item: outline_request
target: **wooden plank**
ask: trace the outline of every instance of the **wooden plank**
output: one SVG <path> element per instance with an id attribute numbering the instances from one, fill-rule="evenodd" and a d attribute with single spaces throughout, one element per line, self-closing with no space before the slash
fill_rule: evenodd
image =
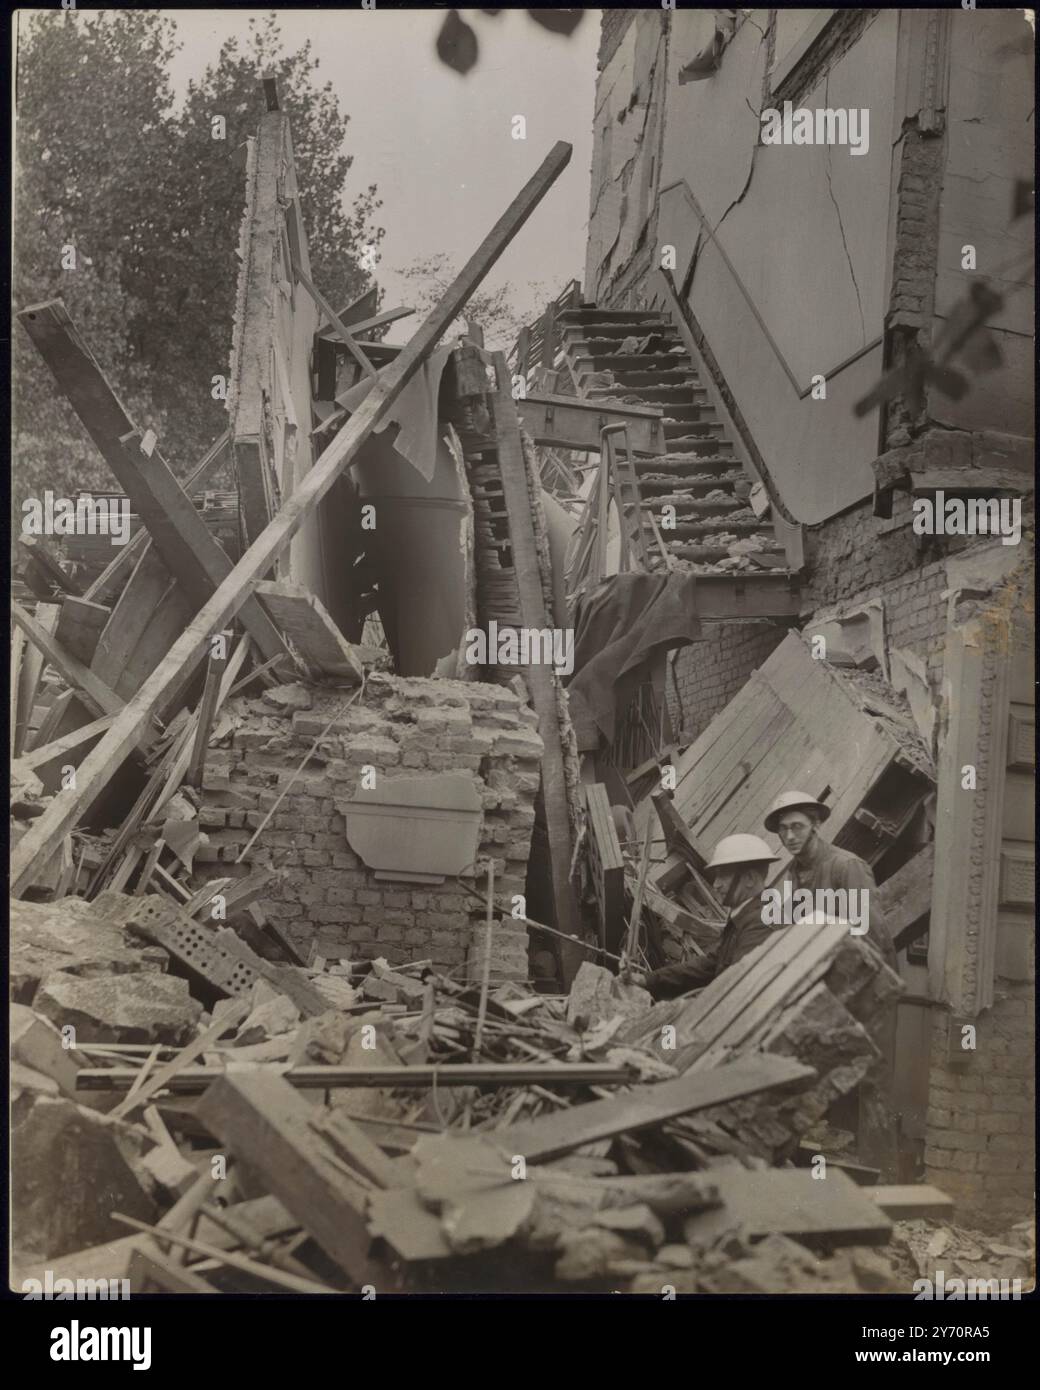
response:
<path id="1" fill-rule="evenodd" d="M 197 608 L 231 571 L 232 563 L 158 451 L 146 447 L 61 300 L 55 300 L 23 310 L 18 317 L 151 536 L 163 560 Z M 279 654 L 280 642 L 267 618 L 250 599 L 243 606 L 240 618 L 266 658 Z"/>
<path id="2" fill-rule="evenodd" d="M 606 788 L 602 783 L 589 783 L 584 786 L 587 819 L 590 872 L 598 909 L 600 945 L 612 950 L 618 945 L 623 927 L 625 862 L 611 811 Z"/>
<path id="3" fill-rule="evenodd" d="M 810 1081 L 816 1075 L 813 1069 L 787 1058 L 761 1056 L 722 1065 L 699 1075 L 686 1074 L 673 1080 L 649 1085 L 496 1132 L 494 1142 L 512 1154 L 522 1154 L 528 1163 L 548 1160 L 595 1141 L 657 1125 L 665 1121 L 746 1096 Z"/>
<path id="4" fill-rule="evenodd" d="M 10 664 L 10 756 L 12 761 L 17 757 L 16 740 L 16 732 L 19 723 L 18 702 L 18 693 L 21 680 L 22 665 L 28 645 L 24 632 L 17 625 L 11 632 Z"/>
<path id="5" fill-rule="evenodd" d="M 37 570 L 58 593 L 74 596 L 81 595 L 81 586 L 69 576 L 52 551 L 46 537 L 23 534 L 18 537 L 19 551 L 23 558 L 31 559 Z"/>
<path id="6" fill-rule="evenodd" d="M 495 440 L 523 627 L 533 630 L 551 628 L 546 603 L 518 415 L 511 393 L 511 378 L 504 354 L 493 355 L 498 385 L 492 398 Z M 558 679 L 550 666 L 538 664 L 521 668 L 538 718 L 538 730 L 544 745 L 541 767 L 541 789 L 546 823 L 556 929 L 579 942 L 581 936 L 581 920 L 571 871 L 572 849 L 571 823 L 564 755 L 564 744 L 559 722 Z M 564 975 L 576 970 L 579 962 L 563 960 Z"/>
<path id="7" fill-rule="evenodd" d="M 218 706 L 221 681 L 227 666 L 226 642 L 221 655 L 210 652 L 204 689 L 199 706 L 193 747 L 186 776 L 187 784 L 201 788 L 209 740 Z"/>
<path id="8" fill-rule="evenodd" d="M 195 607 L 175 581 L 169 580 L 165 590 L 144 628 L 139 633 L 124 668 L 115 681 L 116 693 L 126 700 L 132 698 L 155 669 L 191 620 Z M 172 716 L 180 706 L 185 693 L 181 691 L 170 691 L 170 698 L 160 703 L 161 717 L 165 720 Z"/>
<path id="9" fill-rule="evenodd" d="M 326 1285 L 288 1273 L 238 1254 L 190 1237 L 163 1230 L 119 1213 L 112 1212 L 112 1219 L 156 1239 L 215 1260 L 221 1264 L 278 1285 L 298 1294 L 323 1294 L 335 1292 Z"/>
<path id="10" fill-rule="evenodd" d="M 825 1238 L 836 1244 L 883 1244 L 891 1236 L 891 1221 L 869 1195 L 872 1190 L 859 1187 L 839 1169 L 831 1167 L 823 1180 L 815 1179 L 812 1172 L 804 1169 L 753 1171 L 732 1168 L 711 1170 L 707 1175 L 718 1190 L 723 1206 L 691 1216 L 683 1225 L 687 1239 L 696 1243 L 735 1227 L 752 1239 L 778 1233 L 794 1239 Z"/>
<path id="11" fill-rule="evenodd" d="M 355 337 L 362 333 L 395 322 L 416 312 L 414 308 L 402 306 L 354 320 L 348 310 L 341 310 L 338 316 Z M 338 340 L 334 328 L 319 329 L 319 338 L 334 342 Z M 382 344 L 376 346 L 391 346 Z"/>
<path id="12" fill-rule="evenodd" d="M 116 681 L 129 666 L 132 653 L 144 634 L 154 625 L 157 612 L 172 583 L 169 573 L 155 549 L 150 547 L 141 551 L 130 579 L 113 609 L 111 617 L 100 639 L 91 667 L 102 679 Z"/>
<path id="13" fill-rule="evenodd" d="M 683 1017 L 683 1037 L 697 1037 L 701 1057 L 711 1046 L 739 1047 L 759 1027 L 770 1019 L 781 1006 L 800 993 L 804 993 L 829 966 L 838 947 L 848 940 L 848 926 L 806 922 L 782 929 L 746 958 L 753 963 L 744 978 L 720 1000 L 709 997 L 704 1008 L 703 993 Z"/>
<path id="14" fill-rule="evenodd" d="M 146 528 L 141 527 L 98 577 L 84 592 L 83 597 L 93 602 L 106 603 L 117 594 L 146 550 L 151 546 L 151 539 Z M 204 485 L 227 461 L 231 435 L 226 431 L 210 447 L 199 463 L 184 481 L 184 488 L 193 498 Z"/>
<path id="15" fill-rule="evenodd" d="M 627 426 L 633 452 L 651 455 L 664 452 L 661 422 L 663 413 L 661 407 L 606 405 L 577 398 L 538 392 L 529 394 L 517 402 L 517 408 L 524 428 L 537 443 L 555 447 L 598 453 L 601 447 L 601 431 L 605 426 L 622 425 Z"/>
<path id="16" fill-rule="evenodd" d="M 127 1274 L 132 1294 L 147 1293 L 150 1287 L 169 1293 L 217 1294 L 219 1290 L 198 1275 L 162 1255 L 152 1240 L 142 1240 L 141 1244 L 135 1246 L 131 1254 Z"/>
<path id="17" fill-rule="evenodd" d="M 111 616 L 111 610 L 106 606 L 81 598 L 69 595 L 63 600 L 57 625 L 54 632 L 55 640 L 78 660 L 87 666 L 92 662 L 102 633 Z"/>
<path id="18" fill-rule="evenodd" d="M 359 685 L 363 678 L 363 668 L 356 649 L 345 639 L 319 598 L 302 587 L 284 582 L 263 581 L 257 585 L 255 592 L 274 624 L 291 642 L 308 666 L 316 672 L 334 676 L 353 685 Z"/>
<path id="19" fill-rule="evenodd" d="M 172 1060 L 161 1067 L 135 1091 L 127 1096 L 109 1113 L 112 1119 L 123 1119 L 166 1087 L 170 1081 L 200 1056 L 225 1033 L 234 1029 L 249 1015 L 252 1007 L 249 997 L 233 1001 L 221 1010 L 218 1018 L 182 1049 Z"/>
<path id="20" fill-rule="evenodd" d="M 357 344 L 353 335 L 325 297 L 321 293 L 304 270 L 299 264 L 294 264 L 294 273 L 335 330 L 338 336 L 361 367 L 366 376 L 375 378 L 377 374 L 373 364 Z"/>
<path id="21" fill-rule="evenodd" d="M 366 1187 L 351 1179 L 334 1157 L 333 1149 L 311 1128 L 312 1107 L 281 1077 L 267 1073 L 251 1075 L 239 1074 L 221 1077 L 203 1096 L 197 1107 L 198 1118 L 229 1148 L 238 1160 L 248 1165 L 326 1252 L 358 1284 L 372 1284 L 381 1290 L 393 1287 L 391 1273 L 374 1253 L 366 1222 Z"/>
<path id="22" fill-rule="evenodd" d="M 934 842 L 928 844 L 887 879 L 880 889 L 880 904 L 886 926 L 896 951 L 903 949 L 912 937 L 915 925 L 923 916 L 931 911 L 935 852 Z"/>
<path id="23" fill-rule="evenodd" d="M 20 628 L 16 628 L 19 642 L 23 643 L 15 696 L 15 706 L 12 712 L 13 727 L 12 757 L 21 757 L 30 741 L 33 713 L 45 664 L 43 653 L 33 644 L 25 642 L 25 637 Z M 54 604 L 37 603 L 34 616 L 41 629 L 51 635 L 55 632 L 59 615 L 59 606 Z"/>
<path id="24" fill-rule="evenodd" d="M 863 1194 L 876 1203 L 883 1213 L 894 1221 L 917 1219 L 940 1220 L 952 1218 L 955 1204 L 952 1198 L 934 1186 L 923 1184 L 899 1185 L 881 1185 L 862 1187 Z"/>
<path id="25" fill-rule="evenodd" d="M 227 625 L 277 557 L 347 466 L 354 464 L 361 449 L 462 308 L 569 162 L 572 147 L 560 141 L 471 257 L 400 356 L 382 374 L 343 430 L 327 447 L 276 518 L 255 541 L 156 668 L 80 770 L 77 789 L 55 798 L 18 844 L 11 860 L 12 890 L 17 895 L 31 884 L 35 871 L 42 868 L 65 832 L 73 828 L 136 742 L 156 710 L 184 688 L 207 649 L 211 636 Z"/>
<path id="26" fill-rule="evenodd" d="M 297 1066 L 281 1074 L 285 1080 L 300 1089 L 388 1088 L 425 1089 L 430 1087 L 509 1086 L 536 1084 L 546 1087 L 555 1086 L 624 1085 L 633 1079 L 629 1069 L 606 1063 L 537 1063 L 448 1063 L 351 1067 L 332 1065 Z M 77 1073 L 77 1090 L 123 1090 L 132 1085 L 139 1074 L 135 1068 L 83 1069 Z M 170 1090 L 178 1094 L 197 1094 L 224 1075 L 223 1067 L 185 1067 L 169 1083 Z M 149 928 L 148 936 L 166 946 L 162 933 Z"/>
<path id="27" fill-rule="evenodd" d="M 137 478 L 139 485 L 124 484 L 161 556 L 193 605 L 200 607 L 231 572 L 233 563 L 209 530 L 203 518 L 157 451 L 148 452 L 143 446 L 139 432 L 134 431 L 119 440 L 127 478 Z M 270 620 L 253 598 L 249 597 L 242 605 L 238 616 L 265 659 L 286 655 L 284 645 Z"/>
<path id="28" fill-rule="evenodd" d="M 79 698 L 96 717 L 118 713 L 124 708 L 123 702 L 110 687 L 101 680 L 86 666 L 70 654 L 49 634 L 16 602 L 12 600 L 11 609 L 14 621 L 68 685 L 74 688 Z"/>

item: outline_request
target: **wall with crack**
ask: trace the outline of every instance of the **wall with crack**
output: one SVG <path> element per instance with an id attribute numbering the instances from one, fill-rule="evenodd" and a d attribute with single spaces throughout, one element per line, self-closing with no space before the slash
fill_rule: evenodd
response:
<path id="1" fill-rule="evenodd" d="M 630 12 L 631 20 L 602 71 L 597 85 L 589 226 L 585 276 L 586 294 L 605 302 L 612 281 L 627 266 L 645 234 L 652 211 L 656 174 L 655 153 L 658 148 L 665 79 L 666 24 L 660 11 Z"/>
<path id="2" fill-rule="evenodd" d="M 990 428 L 1028 437 L 1033 434 L 1034 224 L 1032 210 L 1012 220 L 1016 180 L 1032 180 L 1035 133 L 1032 32 L 1021 10 L 979 10 L 969 13 L 951 12 L 949 19 L 950 64 L 957 81 L 951 81 L 947 101 L 944 167 L 940 194 L 934 332 L 941 331 L 953 307 L 981 275 L 1004 297 L 1004 306 L 988 321 L 1004 359 L 999 370 L 973 376 L 970 390 L 960 401 L 932 392 L 928 401 L 933 419 L 965 429 Z M 970 242 L 977 250 L 977 272 L 962 269 L 962 248 Z"/>
<path id="3" fill-rule="evenodd" d="M 676 11 L 670 46 L 667 110 L 660 182 L 662 190 L 658 242 L 680 246 L 678 273 L 688 275 L 693 244 L 702 243 L 686 296 L 791 511 L 801 522 L 817 522 L 868 495 L 872 487 L 869 464 L 877 451 L 877 413 L 856 420 L 851 407 L 880 374 L 886 293 L 886 255 L 892 174 L 892 131 L 898 24 L 896 12 L 881 13 L 799 91 L 784 82 L 796 106 L 870 109 L 869 153 L 853 156 L 846 146 L 761 146 L 759 111 L 779 100 L 770 89 L 772 44 L 767 11 L 755 10 L 723 52 L 719 71 L 709 80 L 679 86 L 678 71 L 703 41 L 703 15 Z M 827 376 L 827 399 L 819 402 L 806 394 L 815 373 Z M 705 220 L 701 226 L 686 189 Z"/>

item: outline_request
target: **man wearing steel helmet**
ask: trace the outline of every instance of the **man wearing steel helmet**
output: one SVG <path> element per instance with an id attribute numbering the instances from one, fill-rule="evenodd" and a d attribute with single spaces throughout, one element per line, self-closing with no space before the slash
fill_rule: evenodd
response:
<path id="1" fill-rule="evenodd" d="M 895 951 L 877 900 L 878 892 L 872 869 L 858 856 L 828 844 L 819 834 L 819 827 L 831 814 L 828 807 L 802 791 L 790 791 L 778 797 L 764 818 L 765 829 L 777 834 L 792 859 L 778 887 L 788 881 L 792 890 L 809 889 L 817 903 L 828 890 L 859 890 L 860 900 L 866 902 L 867 939 L 874 943 L 887 966 L 898 974 Z M 897 1121 L 891 1103 L 896 1041 L 896 1010 L 890 1004 L 872 1022 L 871 1031 L 881 1055 L 856 1092 L 844 1099 L 830 1117 L 840 1125 L 846 1123 L 858 1132 L 860 1156 L 879 1167 L 890 1182 L 895 1180 L 898 1168 Z"/>
<path id="2" fill-rule="evenodd" d="M 666 967 L 650 973 L 645 978 L 632 976 L 642 982 L 656 1000 L 668 999 L 708 984 L 724 970 L 764 942 L 773 929 L 762 921 L 762 891 L 770 869 L 778 858 L 758 836 L 737 834 L 720 841 L 706 867 L 711 876 L 713 889 L 721 904 L 728 909 L 728 915 L 716 947 L 702 958 L 685 964 Z"/>
<path id="3" fill-rule="evenodd" d="M 789 791 L 777 797 L 764 819 L 765 828 L 778 835 L 785 850 L 793 857 L 779 885 L 789 881 L 793 890 L 809 889 L 814 897 L 828 890 L 857 890 L 861 899 L 865 891 L 868 907 L 868 939 L 874 942 L 889 968 L 896 969 L 895 953 L 878 902 L 878 892 L 871 868 L 856 855 L 831 845 L 821 838 L 818 827 L 830 816 L 830 809 L 805 792 Z"/>

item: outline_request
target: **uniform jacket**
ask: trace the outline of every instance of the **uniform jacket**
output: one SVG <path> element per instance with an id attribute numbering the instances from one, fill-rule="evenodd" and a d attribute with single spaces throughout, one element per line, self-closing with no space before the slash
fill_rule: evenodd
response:
<path id="1" fill-rule="evenodd" d="M 817 836 L 808 855 L 803 862 L 794 859 L 776 885 L 781 887 L 785 881 L 790 882 L 793 889 L 808 889 L 812 891 L 833 889 L 869 891 L 869 926 L 865 938 L 873 942 L 890 968 L 896 969 L 895 951 L 880 907 L 880 895 L 871 868 L 856 855 L 826 843 Z"/>
<path id="2" fill-rule="evenodd" d="M 720 935 L 717 945 L 703 958 L 680 965 L 665 967 L 649 974 L 645 986 L 655 1000 L 669 999 L 708 984 L 726 969 L 765 941 L 774 929 L 762 923 L 762 899 L 757 893 L 730 913 Z"/>

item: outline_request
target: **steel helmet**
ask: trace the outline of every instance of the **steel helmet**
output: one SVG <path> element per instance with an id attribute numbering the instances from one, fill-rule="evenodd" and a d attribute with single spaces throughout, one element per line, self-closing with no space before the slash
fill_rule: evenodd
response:
<path id="1" fill-rule="evenodd" d="M 778 828 L 779 817 L 783 812 L 798 809 L 811 809 L 815 811 L 820 821 L 826 821 L 831 813 L 828 807 L 810 795 L 800 791 L 791 791 L 780 794 L 774 801 L 764 819 L 764 825 L 767 830 L 775 833 Z"/>
<path id="2" fill-rule="evenodd" d="M 723 838 L 717 845 L 711 858 L 705 867 L 709 870 L 731 865 L 761 862 L 773 862 L 779 858 L 762 839 L 755 835 L 747 834 L 735 834 Z"/>

